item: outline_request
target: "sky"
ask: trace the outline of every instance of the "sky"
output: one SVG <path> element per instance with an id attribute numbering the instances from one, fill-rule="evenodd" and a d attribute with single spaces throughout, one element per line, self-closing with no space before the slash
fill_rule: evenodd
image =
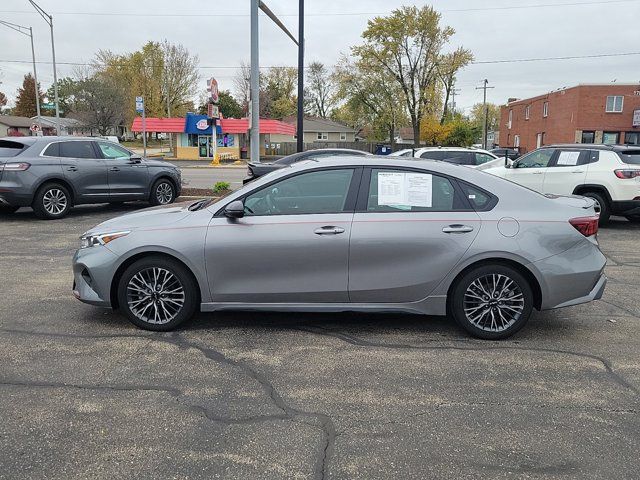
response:
<path id="1" fill-rule="evenodd" d="M 487 91 L 487 101 L 503 104 L 510 97 L 524 98 L 580 83 L 640 83 L 640 55 L 503 63 L 481 63 L 522 59 L 603 55 L 640 52 L 638 21 L 640 17 L 640 0 L 436 0 L 426 3 L 407 0 L 305 0 L 306 63 L 316 60 L 332 66 L 342 54 L 349 54 L 351 46 L 359 44 L 368 20 L 403 5 L 431 5 L 442 14 L 441 24 L 453 27 L 455 31 L 448 48 L 464 47 L 472 51 L 477 63 L 468 66 L 458 74 L 456 102 L 458 109 L 466 111 L 474 104 L 482 101 L 482 90 L 476 89 L 486 77 L 493 88 Z M 249 0 L 180 0 L 128 0 L 37 0 L 40 6 L 53 16 L 59 78 L 73 74 L 74 66 L 64 64 L 89 62 L 100 48 L 119 53 L 134 51 L 150 40 L 181 43 L 199 57 L 202 89 L 210 75 L 217 78 L 221 89 L 233 89 L 233 76 L 241 61 L 249 62 Z M 26 0 L 1 0 L 0 20 L 33 27 L 36 55 L 37 65 L 39 80 L 45 91 L 53 81 L 49 27 Z M 12 105 L 24 74 L 32 70 L 29 38 L 0 24 L 0 87 Z M 262 13 L 260 19 L 260 66 L 297 66 L 297 46 Z M 297 36 L 298 0 L 264 0 L 271 10 L 280 17 L 293 34 Z"/>

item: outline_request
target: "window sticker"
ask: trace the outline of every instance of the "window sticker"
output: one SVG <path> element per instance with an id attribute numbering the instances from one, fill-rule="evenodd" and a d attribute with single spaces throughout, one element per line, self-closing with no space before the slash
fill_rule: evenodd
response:
<path id="1" fill-rule="evenodd" d="M 428 174 L 404 172 L 378 172 L 378 205 L 401 206 L 411 207 L 415 206 L 420 207 L 432 207 L 432 175 Z"/>
<path id="2" fill-rule="evenodd" d="M 557 165 L 577 165 L 580 153 L 581 152 L 575 151 L 561 151 L 557 161 Z"/>

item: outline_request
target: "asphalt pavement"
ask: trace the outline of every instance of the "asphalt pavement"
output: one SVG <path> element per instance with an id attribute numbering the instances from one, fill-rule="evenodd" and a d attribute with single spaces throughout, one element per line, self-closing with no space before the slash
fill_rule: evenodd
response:
<path id="1" fill-rule="evenodd" d="M 246 165 L 242 166 L 196 167 L 175 163 L 181 167 L 182 179 L 183 187 L 188 188 L 212 188 L 216 182 L 228 182 L 233 190 L 242 186 L 242 180 L 247 177 L 247 169 Z"/>
<path id="2" fill-rule="evenodd" d="M 640 226 L 618 221 L 600 231 L 599 240 L 608 260 L 609 283 L 601 302 L 536 314 L 523 330 L 507 341 L 489 342 L 469 338 L 447 318 L 390 314 L 204 313 L 175 333 L 153 333 L 136 329 L 117 313 L 83 304 L 72 298 L 70 260 L 81 233 L 99 222 L 138 207 L 126 204 L 120 207 L 90 206 L 76 208 L 67 219 L 48 222 L 36 220 L 28 208 L 0 219 L 1 308 L 0 313 L 0 479 L 129 479 L 152 478 L 203 479 L 351 479 L 498 478 L 628 479 L 640 477 L 640 256 L 637 251 Z"/>

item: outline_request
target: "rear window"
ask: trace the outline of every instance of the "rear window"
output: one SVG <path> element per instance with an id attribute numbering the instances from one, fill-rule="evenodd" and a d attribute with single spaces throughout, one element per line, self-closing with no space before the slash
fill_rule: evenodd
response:
<path id="1" fill-rule="evenodd" d="M 640 165 L 640 150 L 625 150 L 627 151 L 618 152 L 621 159 L 624 163 L 631 164 Z"/>
<path id="2" fill-rule="evenodd" d="M 27 146 L 19 142 L 16 142 L 4 140 L 0 140 L 0 158 L 4 158 L 13 157 L 17 155 L 23 151 Z"/>

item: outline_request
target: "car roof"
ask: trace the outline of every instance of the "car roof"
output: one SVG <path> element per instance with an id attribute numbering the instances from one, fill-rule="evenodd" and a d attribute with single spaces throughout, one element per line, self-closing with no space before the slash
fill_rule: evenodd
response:
<path id="1" fill-rule="evenodd" d="M 617 151 L 623 151 L 631 149 L 639 149 L 640 145 L 623 145 L 617 144 L 613 145 L 605 144 L 576 144 L 566 143 L 564 144 L 556 144 L 546 145 L 539 148 L 562 148 L 585 149 L 589 149 Z"/>

